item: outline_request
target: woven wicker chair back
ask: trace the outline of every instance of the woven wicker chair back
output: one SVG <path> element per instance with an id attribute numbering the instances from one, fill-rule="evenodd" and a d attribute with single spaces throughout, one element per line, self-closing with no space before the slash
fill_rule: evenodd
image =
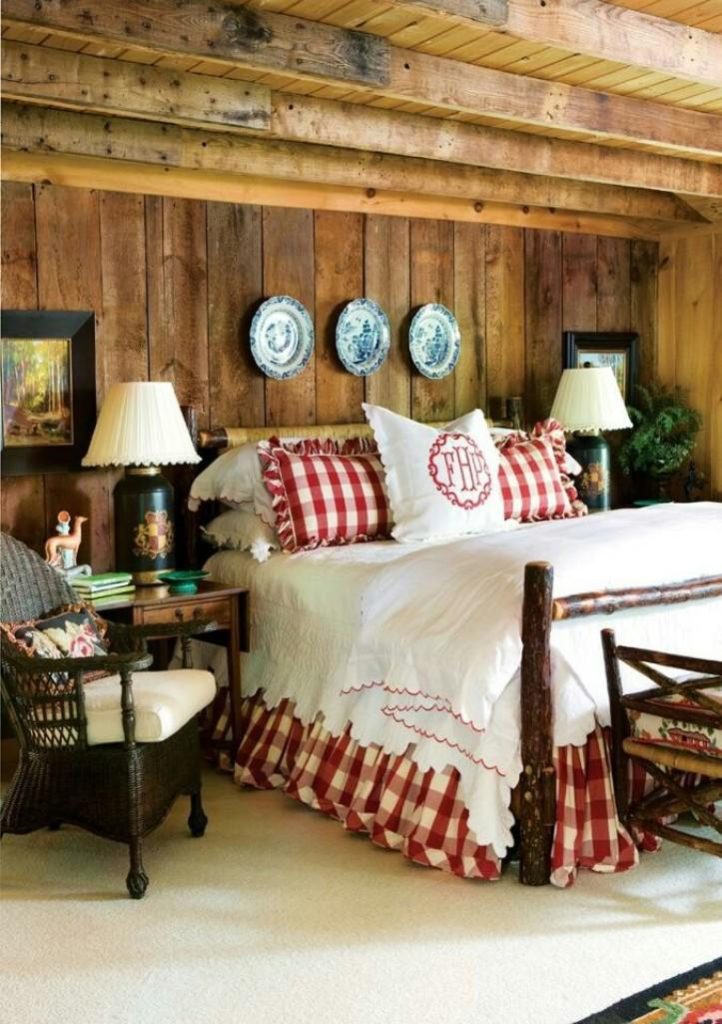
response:
<path id="1" fill-rule="evenodd" d="M 8 657 L 2 660 L 2 692 L 5 704 L 22 747 L 28 750 L 44 750 L 83 747 L 86 741 L 86 729 L 83 688 L 79 684 L 75 673 L 61 670 L 69 667 L 65 659 L 58 662 L 59 671 L 50 673 L 20 670 Z M 18 622 L 46 616 L 60 606 L 74 603 L 78 598 L 65 580 L 36 553 L 10 535 L 2 533 L 0 537 L 0 622 Z M 28 659 L 28 670 L 33 668 L 32 659 Z"/>
<path id="2" fill-rule="evenodd" d="M 1 533 L 0 538 L 0 622 L 16 622 L 44 616 L 62 605 L 72 603 L 77 599 L 74 592 L 64 579 L 35 552 L 9 534 Z"/>

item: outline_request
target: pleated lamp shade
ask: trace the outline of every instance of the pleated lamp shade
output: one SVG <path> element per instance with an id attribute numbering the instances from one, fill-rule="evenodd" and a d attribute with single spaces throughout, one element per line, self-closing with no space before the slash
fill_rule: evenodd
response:
<path id="1" fill-rule="evenodd" d="M 132 382 L 115 384 L 111 388 L 102 407 L 88 451 L 82 461 L 83 466 L 156 466 L 195 463 L 201 461 L 194 447 L 171 382 Z"/>
<path id="2" fill-rule="evenodd" d="M 611 367 L 587 367 L 563 370 L 550 415 L 568 431 L 603 430 L 627 429 L 633 426 L 628 414 L 617 382 Z"/>

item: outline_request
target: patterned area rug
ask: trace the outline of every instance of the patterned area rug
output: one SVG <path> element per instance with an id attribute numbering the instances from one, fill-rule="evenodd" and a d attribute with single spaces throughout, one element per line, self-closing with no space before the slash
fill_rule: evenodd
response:
<path id="1" fill-rule="evenodd" d="M 576 1024 L 722 1024 L 722 958 L 718 958 L 690 971 L 667 980 L 655 986 L 619 1002 L 599 1013 L 593 1014 Z"/>

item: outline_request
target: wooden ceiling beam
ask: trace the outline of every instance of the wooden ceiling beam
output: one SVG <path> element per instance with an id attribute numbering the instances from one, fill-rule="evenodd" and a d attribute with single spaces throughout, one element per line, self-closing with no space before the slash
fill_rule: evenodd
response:
<path id="1" fill-rule="evenodd" d="M 421 157 L 512 171 L 532 172 L 553 177 L 707 196 L 722 197 L 722 164 L 579 142 L 561 140 L 438 118 L 368 107 L 361 105 L 274 92 L 272 98 L 271 135 L 287 139 Z"/>
<path id="2" fill-rule="evenodd" d="M 144 65 L 99 58 L 67 51 L 2 40 L 2 95 L 6 98 L 78 110 L 93 110 L 226 130 L 230 127 L 268 131 L 270 127 L 271 109 L 270 89 L 249 83 L 180 73 Z"/>
<path id="3" fill-rule="evenodd" d="M 179 4 L 172 0 L 117 0 L 113 4 L 80 0 L 4 0 L 4 25 L 32 25 L 95 42 L 113 42 L 164 54 L 191 56 L 261 71 L 279 72 L 335 85 L 364 86 L 386 96 L 442 108 L 644 144 L 665 147 L 684 153 L 715 155 L 722 152 L 722 117 L 504 72 L 392 46 L 387 40 L 365 33 L 243 7 L 213 6 L 194 0 Z"/>
<path id="4" fill-rule="evenodd" d="M 628 238 L 657 240 L 661 235 L 660 222 L 640 221 L 564 211 L 541 210 L 533 207 L 521 208 L 498 203 L 478 204 L 468 200 L 388 191 L 381 191 L 306 183 L 300 180 L 288 181 L 225 172 L 163 167 L 151 164 L 69 154 L 3 151 L 2 179 L 152 195 L 161 195 L 242 204 L 341 211 L 486 224 L 501 224 L 527 228 Z"/>
<path id="5" fill-rule="evenodd" d="M 267 89 L 243 82 L 165 70 L 132 63 L 3 40 L 2 91 L 4 98 L 50 106 L 198 126 L 211 130 L 248 130 L 292 141 L 418 157 L 497 170 L 521 172 L 530 185 L 529 169 L 544 177 L 722 198 L 722 167 L 709 163 L 554 139 L 452 121 L 334 101 L 275 93 L 269 102 Z M 546 205 L 565 205 L 557 201 L 541 200 Z M 670 200 L 666 196 L 661 207 L 668 209 Z"/>
<path id="6" fill-rule="evenodd" d="M 555 179 L 537 175 L 498 171 L 444 162 L 294 142 L 279 141 L 228 133 L 208 132 L 171 125 L 7 103 L 3 107 L 2 141 L 6 151 L 62 152 L 91 157 L 104 157 L 168 167 L 243 174 L 378 191 L 382 190 L 463 199 L 481 206 L 489 202 L 543 208 L 552 213 L 567 210 L 612 216 L 665 221 L 700 221 L 701 217 L 674 197 L 663 193 Z"/>
<path id="7" fill-rule="evenodd" d="M 428 0 L 385 0 L 395 6 L 434 15 L 453 24 L 464 23 L 476 28 L 486 27 L 521 40 L 636 67 L 717 88 L 722 88 L 722 35 L 686 25 L 600 0 L 533 0 Z"/>

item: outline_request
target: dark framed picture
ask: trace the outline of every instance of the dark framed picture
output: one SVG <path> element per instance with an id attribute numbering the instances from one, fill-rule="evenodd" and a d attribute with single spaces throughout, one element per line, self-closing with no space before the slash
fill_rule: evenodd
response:
<path id="1" fill-rule="evenodd" d="M 614 373 L 624 401 L 628 404 L 632 402 L 637 381 L 637 357 L 638 335 L 633 332 L 589 332 L 569 331 L 563 333 L 563 365 L 565 369 L 588 366 L 597 367 L 610 366 Z"/>
<path id="2" fill-rule="evenodd" d="M 96 418 L 94 314 L 89 312 L 3 310 L 0 315 L 1 355 L 0 373 L 2 392 L 2 475 L 7 476 L 77 470 L 89 445 Z"/>

